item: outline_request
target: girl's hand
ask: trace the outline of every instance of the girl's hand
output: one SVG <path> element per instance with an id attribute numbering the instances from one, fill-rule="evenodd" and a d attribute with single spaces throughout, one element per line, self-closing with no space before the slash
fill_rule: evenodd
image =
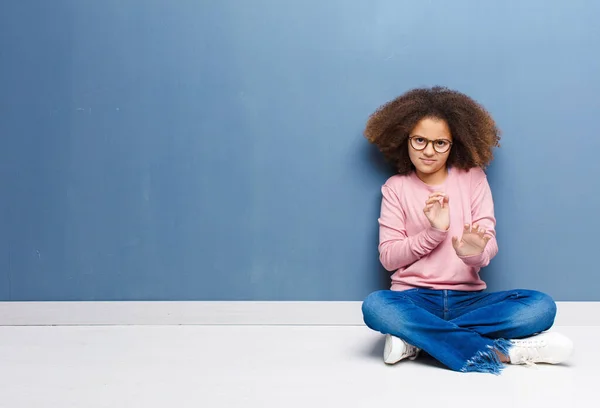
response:
<path id="1" fill-rule="evenodd" d="M 471 226 L 470 224 L 465 224 L 462 236 L 460 240 L 456 237 L 452 237 L 452 244 L 458 256 L 467 256 L 478 255 L 482 253 L 491 237 L 489 235 L 485 235 L 486 230 L 481 228 L 476 223 Z"/>
<path id="2" fill-rule="evenodd" d="M 445 194 L 441 192 L 436 192 L 431 194 L 426 202 L 426 206 L 423 210 L 432 227 L 446 231 L 450 227 L 449 204 L 449 197 Z"/>

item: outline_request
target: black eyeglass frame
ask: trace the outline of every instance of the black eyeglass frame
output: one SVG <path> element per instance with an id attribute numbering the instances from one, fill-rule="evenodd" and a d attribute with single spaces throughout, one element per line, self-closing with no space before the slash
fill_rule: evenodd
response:
<path id="1" fill-rule="evenodd" d="M 408 138 L 411 146 L 414 150 L 419 151 L 425 150 L 429 144 L 431 142 L 434 149 L 437 153 L 438 153 L 442 154 L 447 152 L 452 148 L 453 142 L 447 139 L 439 139 L 431 140 L 421 136 L 411 136 Z M 439 142 L 437 141 L 443 141 L 449 143 L 449 147 L 445 150 L 443 151 L 439 151 L 436 147 L 435 142 Z M 427 142 L 426 143 L 422 148 L 417 148 L 413 145 L 413 141 L 411 141 L 415 138 L 423 139 Z"/>

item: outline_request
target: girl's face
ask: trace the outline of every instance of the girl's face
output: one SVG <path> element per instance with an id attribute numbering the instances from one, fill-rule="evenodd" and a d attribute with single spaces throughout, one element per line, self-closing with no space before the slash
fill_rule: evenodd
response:
<path id="1" fill-rule="evenodd" d="M 449 156 L 453 141 L 451 133 L 446 120 L 435 118 L 423 118 L 414 128 L 410 134 L 408 146 L 410 159 L 416 169 L 417 176 L 423 181 L 428 184 L 441 184 L 444 180 L 447 174 L 446 162 Z"/>

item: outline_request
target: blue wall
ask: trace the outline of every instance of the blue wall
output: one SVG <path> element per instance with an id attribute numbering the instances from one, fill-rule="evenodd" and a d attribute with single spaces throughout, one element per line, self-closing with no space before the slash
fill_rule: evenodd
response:
<path id="1" fill-rule="evenodd" d="M 368 115 L 381 104 L 414 86 L 441 84 L 464 91 L 490 108 L 503 131 L 502 147 L 488 173 L 496 201 L 500 254 L 483 273 L 492 290 L 520 287 L 541 289 L 561 300 L 600 300 L 600 274 L 598 263 L 600 144 L 600 25 L 600 1 L 462 1 L 228 0 L 215 1 L 125 0 L 85 1 L 73 0 L 5 0 L 0 3 L 0 201 L 1 211 L 0 300 L 119 300 L 123 299 L 242 300 L 359 300 L 372 290 L 388 286 L 388 276 L 377 261 L 377 224 L 381 184 L 391 173 L 361 133 Z"/>

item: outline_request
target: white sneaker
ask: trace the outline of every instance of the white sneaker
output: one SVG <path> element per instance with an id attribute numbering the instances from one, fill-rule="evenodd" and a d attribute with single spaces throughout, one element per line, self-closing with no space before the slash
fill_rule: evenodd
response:
<path id="1" fill-rule="evenodd" d="M 511 340 L 513 346 L 509 351 L 509 356 L 511 364 L 520 364 L 533 365 L 537 363 L 557 364 L 564 361 L 571 355 L 573 348 L 573 342 L 565 336 L 554 332 L 545 332 L 538 335 L 523 339 Z"/>
<path id="2" fill-rule="evenodd" d="M 412 360 L 416 359 L 420 351 L 420 349 L 408 344 L 403 340 L 397 337 L 387 334 L 385 339 L 384 356 L 384 362 L 387 364 L 394 364 L 406 358 Z"/>

